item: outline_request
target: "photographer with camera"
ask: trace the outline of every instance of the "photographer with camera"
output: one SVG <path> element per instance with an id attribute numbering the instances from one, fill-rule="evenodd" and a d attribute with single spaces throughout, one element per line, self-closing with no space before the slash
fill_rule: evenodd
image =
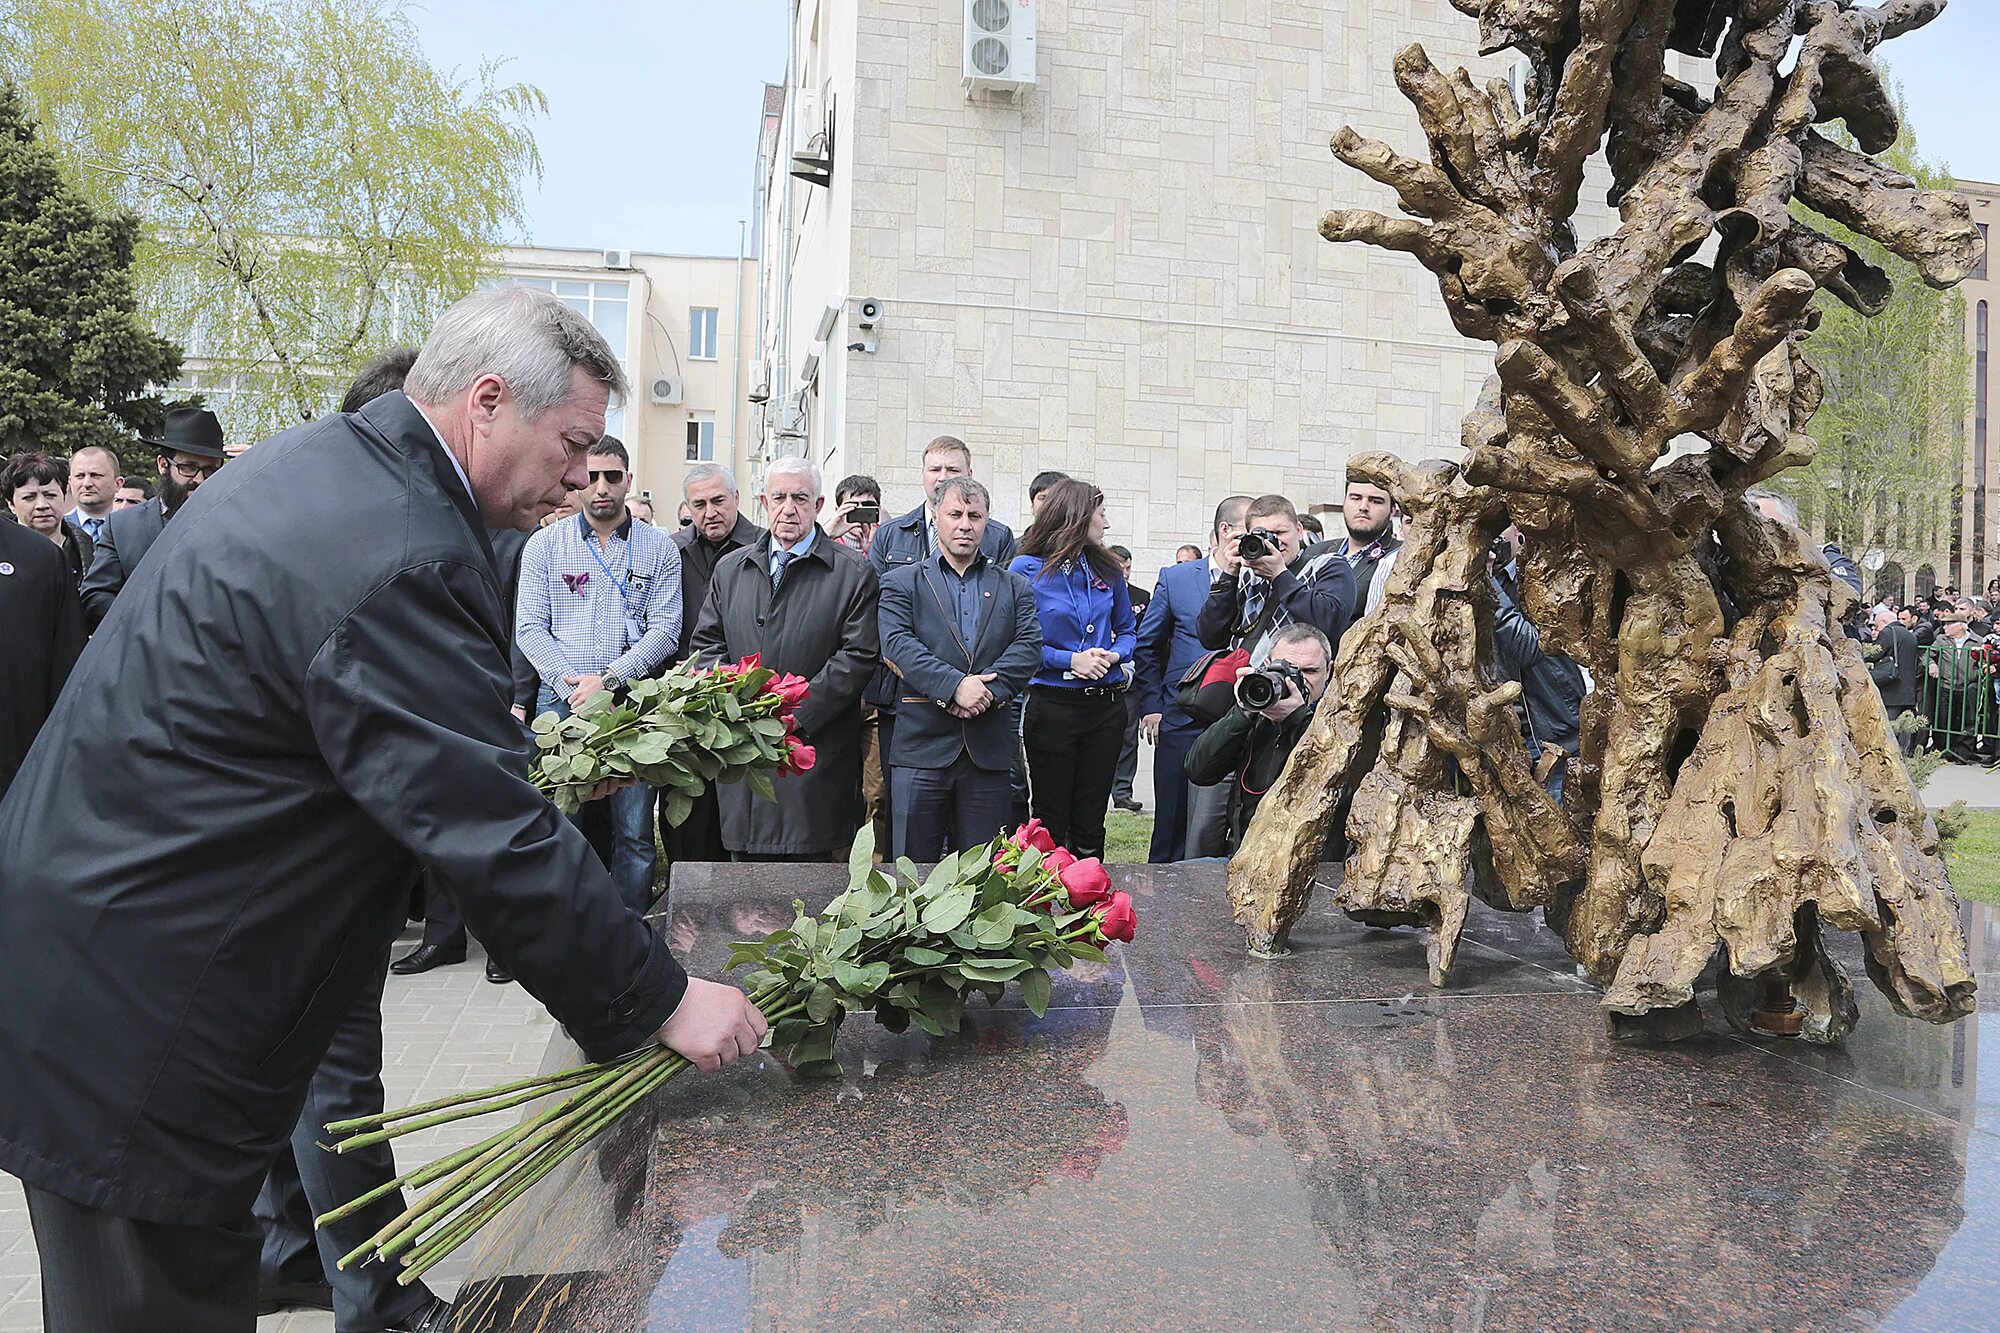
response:
<path id="1" fill-rule="evenodd" d="M 1266 495 L 1251 502 L 1244 520 L 1246 530 L 1234 538 L 1238 569 L 1218 574 L 1196 623 L 1197 636 L 1207 649 L 1246 649 L 1252 666 L 1262 665 L 1280 628 L 1295 623 L 1313 626 L 1335 644 L 1348 624 L 1355 601 L 1355 574 L 1344 557 L 1328 547 L 1317 548 L 1311 556 L 1301 557 L 1304 532 L 1292 503 L 1281 495 Z"/>
<path id="2" fill-rule="evenodd" d="M 1236 686 L 1236 703 L 1197 739 L 1185 758 L 1189 781 L 1205 784 L 1229 782 L 1227 852 L 1234 853 L 1264 793 L 1275 783 L 1292 751 L 1303 734 L 1330 682 L 1333 656 L 1330 638 L 1316 626 L 1294 621 L 1271 634 L 1268 657 L 1261 667 L 1242 667 Z"/>

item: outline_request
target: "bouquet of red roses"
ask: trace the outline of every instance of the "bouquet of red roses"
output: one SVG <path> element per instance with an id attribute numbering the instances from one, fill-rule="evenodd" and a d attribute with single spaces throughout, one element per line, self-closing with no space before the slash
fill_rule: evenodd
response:
<path id="1" fill-rule="evenodd" d="M 729 967 L 752 966 L 743 983 L 771 1025 L 767 1045 L 804 1075 L 839 1074 L 833 1047 L 845 1016 L 866 1010 L 894 1032 L 913 1024 L 934 1037 L 958 1032 L 969 996 L 997 1002 L 1012 981 L 1035 1016 L 1045 1015 L 1051 998 L 1050 971 L 1084 959 L 1105 962 L 1104 944 L 1132 940 L 1137 917 L 1128 893 L 1113 890 L 1103 864 L 1062 850 L 1035 820 L 1010 837 L 949 856 L 925 877 L 906 859 L 887 869 L 873 865 L 873 834 L 865 825 L 850 852 L 850 886 L 815 916 L 798 901 L 793 925 L 732 947 Z M 401 1188 L 431 1187 L 413 1205 L 341 1261 L 341 1266 L 374 1258 L 400 1260 L 405 1284 L 456 1249 L 535 1183 L 689 1065 L 664 1047 L 622 1058 L 326 1126 L 342 1151 L 559 1094 L 558 1100 L 514 1127 L 390 1182 L 317 1219 L 323 1226 Z"/>
<path id="2" fill-rule="evenodd" d="M 575 813 L 601 781 L 630 777 L 667 792 L 665 815 L 671 825 L 681 824 L 706 786 L 742 780 L 765 799 L 774 799 L 771 770 L 783 775 L 812 768 L 815 750 L 795 736 L 794 711 L 810 691 L 804 678 L 763 668 L 755 653 L 739 662 L 710 670 L 683 666 L 593 696 L 566 718 L 552 712 L 539 715 L 532 724 L 539 753 L 533 770 L 536 783 L 564 813 Z"/>

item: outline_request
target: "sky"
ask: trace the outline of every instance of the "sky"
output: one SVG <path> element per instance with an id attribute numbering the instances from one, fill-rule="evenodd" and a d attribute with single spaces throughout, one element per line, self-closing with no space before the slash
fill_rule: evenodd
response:
<path id="1" fill-rule="evenodd" d="M 503 79 L 534 84 L 548 97 L 549 114 L 533 126 L 545 164 L 542 180 L 527 187 L 525 234 L 511 239 L 543 245 L 733 255 L 750 205 L 763 84 L 783 82 L 788 0 L 420 0 L 409 11 L 430 61 L 470 77 L 486 59 L 504 59 Z M 1964 178 L 2000 183 L 2000 99 L 1994 96 L 1992 69 L 2000 52 L 2000 4 L 1992 0 L 1955 0 L 1940 20 L 1883 48 L 1894 78 L 1902 85 L 1922 154 Z"/>
<path id="2" fill-rule="evenodd" d="M 543 162 L 542 181 L 526 185 L 526 233 L 509 239 L 530 244 L 735 256 L 740 222 L 749 218 L 764 83 L 784 81 L 788 0 L 647 0 L 413 0 L 407 11 L 431 64 L 471 79 L 486 59 L 504 60 L 500 80 L 533 84 L 548 98 L 548 114 L 532 124 Z"/>

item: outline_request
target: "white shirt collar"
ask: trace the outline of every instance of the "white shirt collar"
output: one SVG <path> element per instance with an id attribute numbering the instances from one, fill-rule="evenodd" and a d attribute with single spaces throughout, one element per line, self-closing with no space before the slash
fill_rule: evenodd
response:
<path id="1" fill-rule="evenodd" d="M 432 431 L 434 436 L 464 487 L 468 496 L 473 500 L 475 508 L 477 508 L 477 497 L 469 480 L 468 475 L 436 426 L 418 406 L 418 414 Z"/>

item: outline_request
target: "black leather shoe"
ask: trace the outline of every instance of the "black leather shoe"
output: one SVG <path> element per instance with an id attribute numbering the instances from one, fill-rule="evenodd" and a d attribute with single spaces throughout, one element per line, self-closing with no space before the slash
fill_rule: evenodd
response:
<path id="1" fill-rule="evenodd" d="M 334 1306 L 331 1285 L 321 1278 L 299 1282 L 279 1283 L 260 1287 L 258 1293 L 258 1315 L 262 1317 L 288 1309 L 313 1309 L 330 1311 Z"/>
<path id="2" fill-rule="evenodd" d="M 513 980 L 512 976 L 501 968 L 489 957 L 485 965 L 485 976 L 488 981 L 497 984 L 506 984 Z"/>
<path id="3" fill-rule="evenodd" d="M 1144 805 L 1135 798 L 1128 797 L 1126 798 L 1114 798 L 1112 803 L 1115 808 L 1132 813 L 1143 813 Z"/>
<path id="4" fill-rule="evenodd" d="M 441 1298 L 434 1298 L 432 1303 L 415 1314 L 384 1329 L 380 1333 L 445 1333 L 451 1323 L 452 1303 Z"/>
<path id="5" fill-rule="evenodd" d="M 410 975 L 421 974 L 439 966 L 464 962 L 467 957 L 466 947 L 462 944 L 455 949 L 448 949 L 443 945 L 421 945 L 405 956 L 392 962 L 389 970 L 399 975 Z"/>

